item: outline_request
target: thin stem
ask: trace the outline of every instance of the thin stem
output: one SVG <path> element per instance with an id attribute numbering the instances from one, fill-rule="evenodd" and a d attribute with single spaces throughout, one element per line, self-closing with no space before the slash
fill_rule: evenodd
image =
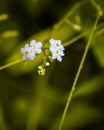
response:
<path id="1" fill-rule="evenodd" d="M 99 30 L 98 30 L 95 35 L 95 36 L 102 35 L 100 34 L 104 33 L 104 28 L 103 28 Z"/>
<path id="2" fill-rule="evenodd" d="M 72 44 L 85 36 L 86 36 L 87 32 L 88 34 L 88 29 L 87 31 L 78 35 L 74 37 L 70 40 L 66 42 L 63 43 L 63 46 L 66 47 Z M 102 29 L 97 30 L 95 34 L 95 36 L 97 36 L 103 33 L 104 33 L 104 28 L 100 28 Z"/>
<path id="3" fill-rule="evenodd" d="M 17 61 L 12 62 L 0 67 L 0 70 L 2 70 L 12 66 L 16 64 L 20 63 L 24 61 L 23 59 L 18 59 L 20 60 L 15 60 Z"/>
<path id="4" fill-rule="evenodd" d="M 75 90 L 76 85 L 81 71 L 86 57 L 91 43 L 94 33 L 95 30 L 98 22 L 100 18 L 101 15 L 99 14 L 92 29 L 91 34 L 89 38 L 88 43 L 86 45 L 85 50 L 80 63 L 78 70 L 73 83 L 71 91 L 69 94 L 69 96 L 65 107 L 64 111 L 62 115 L 61 121 L 59 126 L 59 130 L 62 130 L 62 128 L 65 118 L 66 114 L 68 110 L 69 105 L 71 101 L 73 94 Z"/>
<path id="5" fill-rule="evenodd" d="M 64 43 L 63 44 L 64 48 L 65 47 L 75 42 L 87 34 L 87 30 L 86 32 L 82 33 L 68 41 Z"/>
<path id="6" fill-rule="evenodd" d="M 94 1 L 96 0 L 91 0 L 92 5 L 95 7 L 100 16 L 103 14 L 103 13 L 100 6 Z"/>
<path id="7" fill-rule="evenodd" d="M 72 26 L 73 29 L 79 31 L 81 30 L 81 26 L 72 22 L 72 21 L 67 18 L 65 19 L 65 23 L 71 26 Z"/>
<path id="8" fill-rule="evenodd" d="M 56 24 L 55 24 L 54 28 L 57 29 L 59 29 L 64 22 L 66 18 L 68 18 L 81 6 L 87 2 L 87 0 L 82 2 L 79 3 L 79 2 L 67 13 L 61 21 Z"/>

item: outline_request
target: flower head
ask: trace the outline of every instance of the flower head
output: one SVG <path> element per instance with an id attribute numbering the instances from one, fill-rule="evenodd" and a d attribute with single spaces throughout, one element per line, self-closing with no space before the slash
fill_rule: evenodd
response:
<path id="1" fill-rule="evenodd" d="M 51 39 L 50 41 L 49 39 L 50 45 L 50 47 L 57 48 L 63 50 L 65 50 L 61 42 L 61 40 L 57 40 Z"/>
<path id="2" fill-rule="evenodd" d="M 57 59 L 60 63 L 62 60 L 62 56 L 64 56 L 64 54 L 63 50 L 58 49 L 60 48 L 55 48 L 51 47 L 50 50 L 52 53 L 52 58 L 55 59 Z"/>
<path id="3" fill-rule="evenodd" d="M 33 60 L 35 58 L 35 54 L 32 49 L 28 44 L 25 44 L 24 48 L 21 48 L 21 52 L 23 55 L 23 59 L 26 60 L 28 59 Z"/>
<path id="4" fill-rule="evenodd" d="M 31 46 L 34 53 L 36 54 L 40 54 L 42 51 L 41 47 L 42 49 L 42 43 L 40 42 L 36 42 L 36 40 L 32 40 L 30 43 L 30 47 Z"/>

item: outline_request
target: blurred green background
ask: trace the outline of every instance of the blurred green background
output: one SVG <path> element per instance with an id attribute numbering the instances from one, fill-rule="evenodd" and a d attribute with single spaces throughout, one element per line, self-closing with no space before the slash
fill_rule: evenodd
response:
<path id="1" fill-rule="evenodd" d="M 35 61 L 30 61 L 26 63 L 21 63 L 0 71 L 0 130 L 58 130 L 59 125 L 64 108 L 67 101 L 67 98 L 72 86 L 73 81 L 83 54 L 85 46 L 88 40 L 90 32 L 97 16 L 97 12 L 95 8 L 91 3 L 90 0 L 20 0 L 0 0 L 0 15 L 4 14 L 8 14 L 9 18 L 3 21 L 0 21 L 0 66 L 16 60 L 21 57 L 20 48 L 24 46 L 25 43 L 29 43 L 31 39 L 36 39 L 38 41 L 48 41 L 50 38 L 61 39 L 63 43 L 67 42 L 74 38 L 82 33 L 87 32 L 83 37 L 76 41 L 71 44 L 65 48 L 65 55 L 61 63 L 57 62 L 52 63 L 46 70 L 45 76 L 39 76 L 37 72 L 38 65 L 42 64 L 42 55 L 38 56 Z M 76 89 L 65 120 L 64 125 L 62 130 L 104 130 L 104 14 L 100 20 L 97 27 L 92 43 L 83 67 L 82 71 L 77 84 Z M 61 26 L 56 30 L 54 29 L 55 25 L 59 25 L 60 21 L 64 21 L 67 13 L 72 11 L 73 13 L 68 17 L 69 21 L 63 22 Z M 104 13 L 104 0 L 95 0 L 101 7 Z M 78 7 L 74 12 L 73 10 L 78 3 Z M 79 28 L 75 28 L 74 25 L 78 25 Z M 85 2 L 82 6 L 81 2 Z"/>

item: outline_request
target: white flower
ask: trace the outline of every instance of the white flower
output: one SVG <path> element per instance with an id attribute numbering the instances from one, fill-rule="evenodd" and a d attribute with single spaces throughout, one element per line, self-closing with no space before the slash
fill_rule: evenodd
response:
<path id="1" fill-rule="evenodd" d="M 60 63 L 62 60 L 62 56 L 64 56 L 64 54 L 63 50 L 61 50 L 58 48 L 56 48 L 50 47 L 50 51 L 52 52 L 52 58 L 55 59 L 57 59 Z"/>
<path id="2" fill-rule="evenodd" d="M 34 51 L 35 54 L 40 54 L 42 51 L 41 47 L 42 49 L 42 43 L 40 42 L 36 42 L 36 40 L 32 40 L 30 43 L 30 47 L 31 46 L 33 51 Z"/>
<path id="3" fill-rule="evenodd" d="M 24 47 L 25 48 L 21 48 L 21 52 L 23 55 L 23 59 L 26 60 L 28 59 L 33 60 L 35 58 L 35 54 L 32 49 L 27 43 Z"/>
<path id="4" fill-rule="evenodd" d="M 61 40 L 57 40 L 51 39 L 50 41 L 49 39 L 50 45 L 50 47 L 57 48 L 61 50 L 65 50 L 61 42 Z"/>

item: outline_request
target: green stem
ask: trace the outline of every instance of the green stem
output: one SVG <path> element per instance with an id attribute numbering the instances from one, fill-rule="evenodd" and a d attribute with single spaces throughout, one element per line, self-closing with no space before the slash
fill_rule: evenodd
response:
<path id="1" fill-rule="evenodd" d="M 104 28 L 103 28 L 99 30 L 98 30 L 95 35 L 95 36 L 102 35 L 100 34 L 104 33 Z"/>
<path id="2" fill-rule="evenodd" d="M 86 36 L 86 34 L 90 31 L 88 30 L 85 32 L 80 34 L 75 37 L 74 37 L 70 40 L 66 42 L 63 43 L 63 46 L 66 47 L 72 44 L 85 36 Z M 95 36 L 102 35 L 100 34 L 104 33 L 104 28 L 100 28 L 102 29 L 98 29 L 95 34 Z"/>
<path id="3" fill-rule="evenodd" d="M 90 37 L 89 38 L 88 43 L 86 45 L 85 50 L 80 63 L 78 70 L 73 83 L 71 91 L 69 94 L 68 98 L 64 111 L 62 115 L 61 121 L 59 126 L 59 130 L 62 130 L 62 128 L 65 118 L 66 114 L 68 110 L 69 105 L 71 101 L 73 94 L 75 90 L 76 85 L 81 71 L 83 67 L 84 62 L 86 57 L 91 43 L 94 33 L 95 30 L 98 22 L 100 18 L 101 15 L 100 12 L 96 20 L 92 30 L 91 33 Z"/>
<path id="4" fill-rule="evenodd" d="M 59 29 L 62 25 L 64 23 L 65 19 L 70 17 L 78 8 L 87 2 L 87 0 L 86 1 L 80 2 L 79 2 L 67 13 L 61 21 L 56 24 L 55 24 L 54 28 L 57 29 Z"/>
<path id="5" fill-rule="evenodd" d="M 20 63 L 24 61 L 23 59 L 18 59 L 20 60 L 15 60 L 17 61 L 12 62 L 0 67 L 0 70 L 2 70 L 6 68 L 10 67 L 16 64 Z"/>
<path id="6" fill-rule="evenodd" d="M 91 0 L 92 5 L 95 7 L 100 16 L 103 14 L 103 13 L 100 6 L 94 1 L 96 0 Z"/>
<path id="7" fill-rule="evenodd" d="M 75 42 L 87 34 L 87 30 L 86 32 L 82 33 L 68 41 L 64 43 L 63 44 L 64 48 L 65 47 Z"/>

